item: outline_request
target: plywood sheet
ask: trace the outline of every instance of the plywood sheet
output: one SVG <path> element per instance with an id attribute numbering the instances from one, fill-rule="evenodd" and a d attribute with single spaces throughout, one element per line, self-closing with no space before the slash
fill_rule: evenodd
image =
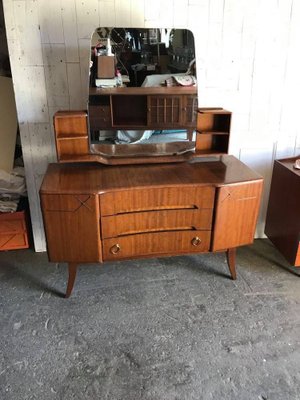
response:
<path id="1" fill-rule="evenodd" d="M 16 142 L 17 126 L 17 118 L 15 101 L 12 80 L 11 78 L 5 77 L 0 76 L 0 169 L 10 172 L 13 167 L 15 147 Z"/>

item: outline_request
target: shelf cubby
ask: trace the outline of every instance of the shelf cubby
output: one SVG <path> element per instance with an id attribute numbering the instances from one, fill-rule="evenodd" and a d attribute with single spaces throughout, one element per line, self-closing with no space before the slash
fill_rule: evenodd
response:
<path id="1" fill-rule="evenodd" d="M 231 116 L 231 112 L 223 109 L 224 108 L 199 108 L 197 114 L 197 125 L 196 148 L 196 152 L 211 154 L 227 154 L 228 152 L 230 132 Z"/>

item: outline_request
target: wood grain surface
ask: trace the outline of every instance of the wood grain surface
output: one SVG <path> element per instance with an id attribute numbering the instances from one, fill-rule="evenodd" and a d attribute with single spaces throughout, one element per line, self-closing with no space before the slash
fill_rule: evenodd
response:
<path id="1" fill-rule="evenodd" d="M 54 262 L 96 262 L 102 260 L 101 251 L 98 196 L 88 195 L 78 196 L 80 195 L 42 195 L 41 198 L 43 215 L 46 234 L 47 238 L 48 252 L 50 260 Z"/>
<path id="2" fill-rule="evenodd" d="M 214 196 L 214 188 L 210 186 L 206 186 L 202 187 L 198 186 L 193 186 L 189 187 L 172 187 L 156 188 L 154 191 L 152 188 L 123 190 L 105 193 L 100 196 L 100 207 L 102 216 L 128 212 L 161 209 L 175 209 L 186 208 L 190 209 L 213 208 Z"/>
<path id="3" fill-rule="evenodd" d="M 41 193 L 54 193 L 63 194 L 72 193 L 76 194 L 81 193 L 103 193 L 131 188 L 139 188 L 178 187 L 185 187 L 197 185 L 202 186 L 207 186 L 209 185 L 217 187 L 230 184 L 261 180 L 261 176 L 252 170 L 233 156 L 226 155 L 206 161 L 196 160 L 190 162 L 148 165 L 138 165 L 110 166 L 87 164 L 50 164 L 41 187 Z"/>
<path id="4" fill-rule="evenodd" d="M 174 210 L 165 210 L 141 212 L 127 213 L 110 216 L 102 217 L 101 222 L 102 238 L 108 238 L 122 235 L 164 230 L 164 231 L 173 230 L 211 230 L 212 213 L 213 209 L 176 209 Z"/>
<path id="5" fill-rule="evenodd" d="M 217 193 L 215 209 L 215 217 L 212 241 L 212 251 L 222 250 L 252 243 L 253 242 L 257 219 L 259 210 L 262 187 L 262 181 L 257 182 L 243 183 L 232 185 L 228 185 L 218 189 Z"/>

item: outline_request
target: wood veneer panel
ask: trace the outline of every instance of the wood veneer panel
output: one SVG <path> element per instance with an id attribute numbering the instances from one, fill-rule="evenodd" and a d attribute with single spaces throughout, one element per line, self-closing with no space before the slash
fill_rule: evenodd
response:
<path id="1" fill-rule="evenodd" d="M 103 217 L 101 220 L 102 238 L 107 238 L 129 234 L 163 230 L 189 230 L 193 229 L 198 230 L 211 230 L 212 213 L 212 209 L 188 209 L 186 210 L 167 210 L 133 213 L 129 213 Z"/>
<path id="2" fill-rule="evenodd" d="M 262 181 L 257 182 L 247 183 L 242 184 L 230 185 L 222 187 L 217 190 L 216 206 L 212 245 L 212 251 L 228 249 L 251 243 L 253 242 L 260 203 L 262 188 Z"/>
<path id="3" fill-rule="evenodd" d="M 104 193 L 100 197 L 100 207 L 102 216 L 128 212 L 162 209 L 199 208 L 212 208 L 214 200 L 214 188 L 210 186 L 204 187 L 198 187 L 197 186 L 180 188 L 178 187 L 158 188 L 154 190 L 150 189 L 135 189 Z"/>
<path id="4" fill-rule="evenodd" d="M 210 241 L 210 231 L 174 231 L 172 232 L 161 232 L 130 235 L 117 238 L 105 239 L 103 241 L 103 260 L 114 260 L 126 258 L 131 258 L 143 256 L 144 257 L 158 255 L 170 255 L 188 253 L 208 252 Z M 196 238 L 200 238 L 201 242 L 198 246 L 194 246 L 191 241 Z M 117 246 L 119 246 L 119 251 L 115 254 L 112 253 Z"/>
<path id="5" fill-rule="evenodd" d="M 100 236 L 99 215 L 98 196 L 88 195 L 79 196 L 67 195 L 42 195 L 41 198 L 45 229 L 46 233 L 49 259 L 54 262 L 96 262 L 101 261 L 101 247 Z"/>

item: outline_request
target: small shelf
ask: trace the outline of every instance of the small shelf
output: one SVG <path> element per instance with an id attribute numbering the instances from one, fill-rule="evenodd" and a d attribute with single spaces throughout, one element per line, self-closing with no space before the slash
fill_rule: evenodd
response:
<path id="1" fill-rule="evenodd" d="M 231 116 L 231 112 L 220 108 L 199 108 L 197 114 L 197 124 L 196 147 L 196 152 L 207 155 L 208 154 L 227 154 L 228 152 L 230 132 Z"/>
<path id="2" fill-rule="evenodd" d="M 223 109 L 215 109 L 213 108 L 209 109 L 205 108 L 203 109 L 199 108 L 197 116 L 197 131 L 202 132 L 211 132 L 215 133 L 222 132 L 229 133 L 230 131 L 231 116 L 231 112 Z"/>
<path id="3" fill-rule="evenodd" d="M 112 98 L 112 125 L 116 127 L 126 126 L 129 128 L 135 127 L 139 127 L 143 128 L 147 127 L 147 96 L 119 96 L 117 95 Z"/>

